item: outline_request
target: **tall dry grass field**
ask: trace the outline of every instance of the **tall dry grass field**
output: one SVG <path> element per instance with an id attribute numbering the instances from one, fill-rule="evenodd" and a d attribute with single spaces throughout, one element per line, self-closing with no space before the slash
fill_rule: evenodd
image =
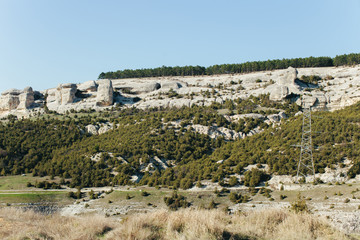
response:
<path id="1" fill-rule="evenodd" d="M 330 239 L 339 240 L 352 238 L 332 228 L 325 220 L 317 218 L 309 214 L 296 214 L 288 211 L 276 210 L 229 215 L 219 210 L 201 210 L 187 209 L 174 212 L 165 210 L 160 210 L 152 213 L 134 214 L 120 221 L 116 219 L 99 216 L 69 217 L 63 217 L 59 215 L 44 216 L 30 211 L 24 211 L 12 208 L 2 208 L 0 212 L 0 239 L 64 239 L 68 240 L 75 239 L 79 240 L 86 239 L 131 239 L 135 240 L 148 239 L 166 239 L 170 240 L 177 239 L 207 239 L 270 239 L 285 240 Z"/>
<path id="2" fill-rule="evenodd" d="M 10 208 L 0 209 L 0 239 L 44 239 L 48 240 L 57 239 L 80 239 L 78 240 L 87 239 L 96 239 L 109 229 L 115 227 L 114 221 L 112 221 L 101 216 L 75 217 L 64 217 L 57 215 L 59 214 L 45 216 L 31 211 L 24 211 L 20 209 Z"/>

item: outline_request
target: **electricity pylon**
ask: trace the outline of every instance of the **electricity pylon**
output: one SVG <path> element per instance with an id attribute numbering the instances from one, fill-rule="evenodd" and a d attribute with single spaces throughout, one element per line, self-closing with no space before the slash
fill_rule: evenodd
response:
<path id="1" fill-rule="evenodd" d="M 303 95 L 302 102 L 303 112 L 302 135 L 301 145 L 297 145 L 301 148 L 300 154 L 300 158 L 298 164 L 296 182 L 299 183 L 299 179 L 303 176 L 306 181 L 306 176 L 311 175 L 313 176 L 313 180 L 315 183 L 315 172 L 313 156 L 312 147 L 312 132 L 311 127 L 312 123 L 311 116 L 311 106 L 310 104 L 305 102 L 305 99 Z"/>

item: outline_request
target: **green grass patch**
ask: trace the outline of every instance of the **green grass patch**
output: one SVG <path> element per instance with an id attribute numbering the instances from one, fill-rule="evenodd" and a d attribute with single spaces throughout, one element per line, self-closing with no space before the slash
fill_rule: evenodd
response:
<path id="1" fill-rule="evenodd" d="M 25 192 L 13 193 L 15 192 L 9 193 L 0 193 L 0 203 L 38 203 L 45 202 L 50 203 L 48 202 L 57 203 L 62 203 L 69 202 L 66 192 L 54 191 L 53 192 L 49 191 L 41 191 L 37 192 Z"/>
<path id="2" fill-rule="evenodd" d="M 0 191 L 3 190 L 22 190 L 31 189 L 26 186 L 28 182 L 35 184 L 36 182 L 47 181 L 51 182 L 56 181 L 54 182 L 59 182 L 59 178 L 57 176 L 54 180 L 50 180 L 50 177 L 32 177 L 31 175 L 27 175 L 23 176 L 21 175 L 18 175 L 14 176 L 4 176 L 0 177 Z"/>

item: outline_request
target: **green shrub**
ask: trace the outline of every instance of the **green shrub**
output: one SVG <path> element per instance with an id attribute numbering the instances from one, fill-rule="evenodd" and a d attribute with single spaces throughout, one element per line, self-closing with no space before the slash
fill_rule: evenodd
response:
<path id="1" fill-rule="evenodd" d="M 239 183 L 237 178 L 235 176 L 231 176 L 233 177 L 230 177 L 229 182 L 229 186 L 233 187 L 234 186 L 238 184 Z"/>
<path id="2" fill-rule="evenodd" d="M 175 191 L 174 190 L 171 197 L 164 197 L 164 201 L 167 206 L 168 206 L 170 210 L 176 210 L 180 208 L 186 208 L 190 206 L 190 203 L 186 201 L 186 197 L 183 196 L 179 194 Z"/>
<path id="3" fill-rule="evenodd" d="M 280 195 L 280 199 L 282 200 L 288 197 L 285 195 Z"/>
<path id="4" fill-rule="evenodd" d="M 141 196 L 145 196 L 144 197 L 151 195 L 146 191 L 141 191 Z"/>
<path id="5" fill-rule="evenodd" d="M 251 169 L 253 170 L 249 170 L 245 172 L 244 179 L 244 185 L 250 187 L 254 187 L 258 186 L 261 182 L 266 181 L 270 179 L 270 176 L 263 171 L 256 168 Z"/>
<path id="6" fill-rule="evenodd" d="M 249 196 L 245 195 L 243 195 L 240 193 L 231 192 L 229 195 L 229 198 L 231 202 L 236 203 L 245 203 L 249 201 L 250 200 Z"/>
<path id="7" fill-rule="evenodd" d="M 308 76 L 302 75 L 300 79 L 302 81 L 306 83 L 317 84 L 318 84 L 318 83 L 321 79 L 321 77 L 316 75 L 312 75 Z"/>
<path id="8" fill-rule="evenodd" d="M 297 200 L 295 202 L 291 203 L 291 205 L 290 209 L 295 212 L 297 213 L 304 212 L 309 212 L 309 210 L 305 200 L 302 198 L 300 194 L 299 193 Z"/>

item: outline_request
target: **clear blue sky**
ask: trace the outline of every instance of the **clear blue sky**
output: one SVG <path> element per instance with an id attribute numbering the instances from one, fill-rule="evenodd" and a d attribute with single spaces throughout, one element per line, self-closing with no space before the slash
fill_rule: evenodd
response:
<path id="1" fill-rule="evenodd" d="M 250 0 L 246 1 L 234 0 L 176 0 L 134 0 L 130 1 L 112 0 L 0 0 L 0 92 L 10 88 L 23 88 L 31 85 L 36 91 L 54 87 L 61 83 L 77 83 L 96 79 L 102 71 L 115 71 L 121 69 L 151 68 L 164 65 L 168 66 L 199 65 L 206 66 L 225 63 L 239 63 L 248 61 L 315 56 L 334 56 L 347 53 L 360 53 L 360 0 L 354 0 Z"/>

